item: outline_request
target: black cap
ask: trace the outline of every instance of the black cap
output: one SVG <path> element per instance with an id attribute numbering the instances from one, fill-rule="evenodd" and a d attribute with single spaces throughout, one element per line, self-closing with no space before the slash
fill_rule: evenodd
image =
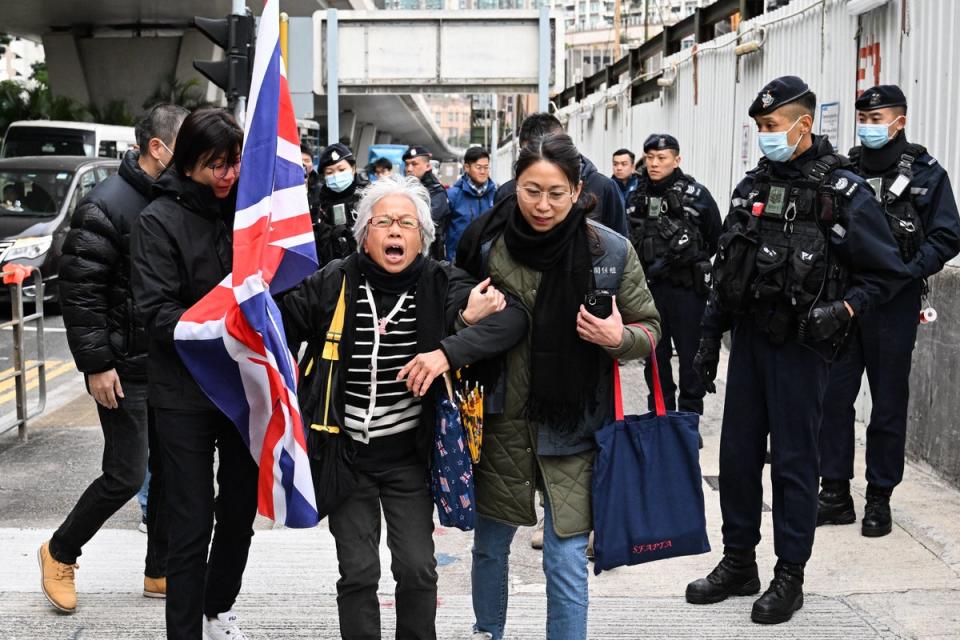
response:
<path id="1" fill-rule="evenodd" d="M 907 104 L 906 97 L 900 88 L 895 85 L 879 85 L 867 89 L 855 102 L 855 108 L 859 111 L 867 111 L 884 108 L 895 107 L 902 107 L 906 108 Z"/>
<path id="2" fill-rule="evenodd" d="M 801 78 L 794 76 L 782 76 L 772 81 L 763 87 L 749 108 L 748 115 L 752 117 L 769 114 L 783 106 L 797 100 L 811 92 L 808 86 Z"/>
<path id="3" fill-rule="evenodd" d="M 679 144 L 676 138 L 668 134 L 658 134 L 651 134 L 645 141 L 643 145 L 643 151 L 646 152 L 652 150 L 666 150 L 671 149 L 676 150 L 679 154 Z"/>
<path id="4" fill-rule="evenodd" d="M 326 167 L 333 165 L 344 159 L 353 158 L 352 151 L 345 145 L 341 143 L 334 143 L 324 148 L 320 155 L 317 167 L 319 171 Z"/>
<path id="5" fill-rule="evenodd" d="M 422 156 L 430 158 L 432 155 L 430 151 L 426 147 L 420 146 L 410 146 L 404 153 L 401 160 L 406 161 L 418 156 Z"/>

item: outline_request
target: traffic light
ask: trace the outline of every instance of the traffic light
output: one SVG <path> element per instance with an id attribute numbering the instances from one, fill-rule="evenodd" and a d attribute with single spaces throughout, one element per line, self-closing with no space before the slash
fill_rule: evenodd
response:
<path id="1" fill-rule="evenodd" d="M 247 97 L 249 90 L 254 44 L 254 16 L 249 15 L 230 15 L 225 18 L 214 19 L 199 17 L 194 17 L 194 26 L 209 39 L 226 51 L 225 59 L 220 61 L 202 60 L 194 60 L 193 67 L 225 92 L 230 106 L 234 105 L 239 97 Z"/>

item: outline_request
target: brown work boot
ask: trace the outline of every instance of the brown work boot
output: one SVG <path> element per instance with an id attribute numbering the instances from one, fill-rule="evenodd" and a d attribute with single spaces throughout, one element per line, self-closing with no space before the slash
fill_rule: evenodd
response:
<path id="1" fill-rule="evenodd" d="M 161 599 L 166 598 L 166 577 L 153 578 L 145 575 L 144 580 L 143 596 L 150 598 L 157 598 Z"/>
<path id="2" fill-rule="evenodd" d="M 76 564 L 66 564 L 58 561 L 52 557 L 49 551 L 49 540 L 41 545 L 38 551 L 38 559 L 42 574 L 41 586 L 44 594 L 50 603 L 58 610 L 67 613 L 72 613 L 76 610 L 77 600 L 75 581 L 75 570 L 80 567 Z"/>

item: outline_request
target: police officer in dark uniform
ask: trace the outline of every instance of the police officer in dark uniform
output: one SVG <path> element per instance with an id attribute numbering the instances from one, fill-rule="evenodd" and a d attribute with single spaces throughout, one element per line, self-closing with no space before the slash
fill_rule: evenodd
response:
<path id="1" fill-rule="evenodd" d="M 751 617 L 756 623 L 784 623 L 802 606 L 804 567 L 811 554 L 816 523 L 818 480 L 818 433 L 830 362 L 843 344 L 853 318 L 890 299 L 908 276 L 878 202 L 862 179 L 845 168 L 845 159 L 835 154 L 828 139 L 811 134 L 816 97 L 799 77 L 785 76 L 766 84 L 748 110 L 758 125 L 758 141 L 765 158 L 736 186 L 719 244 L 710 295 L 703 321 L 703 338 L 694 364 L 710 392 L 716 375 L 722 331 L 733 329 L 720 448 L 720 493 L 724 556 L 710 575 L 687 585 L 686 600 L 698 604 L 715 603 L 734 595 L 752 595 L 761 590 L 754 549 L 759 542 L 763 494 L 762 477 L 768 434 L 770 441 L 774 546 L 778 561 L 768 590 L 754 602 Z"/>
<path id="2" fill-rule="evenodd" d="M 660 380 L 668 409 L 702 413 L 705 389 L 693 366 L 700 339 L 700 323 L 705 307 L 711 269 L 710 261 L 716 250 L 721 224 L 718 207 L 709 190 L 680 169 L 679 143 L 672 135 L 654 133 L 644 142 L 645 170 L 637 175 L 638 185 L 628 196 L 626 211 L 630 228 L 630 237 L 643 265 L 648 284 L 661 316 L 662 337 L 656 353 L 660 366 Z M 674 347 L 679 359 L 679 401 L 670 363 Z M 645 372 L 648 387 L 652 388 L 652 368 L 648 362 Z M 648 404 L 653 409 L 653 395 Z"/>
<path id="3" fill-rule="evenodd" d="M 319 213 L 313 224 L 317 243 L 318 261 L 321 268 L 332 259 L 343 258 L 356 251 L 357 245 L 352 231 L 362 190 L 368 184 L 356 170 L 356 160 L 349 147 L 340 143 L 335 143 L 324 148 L 320 155 L 318 163 L 318 171 L 323 183 L 318 195 Z"/>
<path id="4" fill-rule="evenodd" d="M 434 242 L 430 249 L 431 257 L 441 260 L 445 258 L 445 227 L 450 214 L 449 203 L 445 189 L 433 172 L 430 162 L 432 155 L 427 148 L 420 146 L 410 146 L 402 156 L 405 166 L 406 174 L 416 176 L 429 191 L 431 202 L 431 214 L 436 230 Z"/>
<path id="5" fill-rule="evenodd" d="M 890 301 L 860 318 L 844 357 L 832 367 L 820 431 L 821 477 L 818 524 L 852 524 L 856 519 L 849 479 L 853 478 L 855 402 L 866 369 L 873 405 L 867 432 L 866 463 L 867 494 L 861 533 L 868 537 L 883 536 L 891 532 L 890 495 L 903 477 L 910 370 L 926 278 L 938 273 L 960 249 L 960 219 L 947 172 L 918 144 L 908 142 L 905 132 L 907 105 L 903 92 L 895 85 L 882 85 L 866 90 L 855 103 L 858 114 L 858 135 L 862 145 L 849 151 L 854 170 L 872 186 L 911 276 L 905 287 Z"/>

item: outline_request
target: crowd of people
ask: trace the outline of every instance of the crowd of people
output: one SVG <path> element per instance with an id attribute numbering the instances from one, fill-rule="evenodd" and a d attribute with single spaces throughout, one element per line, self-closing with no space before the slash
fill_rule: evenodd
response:
<path id="1" fill-rule="evenodd" d="M 405 177 L 380 160 L 362 177 L 352 150 L 342 143 L 301 151 L 320 269 L 277 300 L 290 348 L 301 357 L 300 402 L 306 425 L 344 437 L 356 485 L 328 517 L 341 574 L 336 586 L 342 638 L 381 638 L 378 588 L 382 518 L 396 582 L 397 639 L 435 639 L 437 580 L 429 474 L 436 404 L 446 374 L 474 364 L 488 389 L 482 458 L 475 468 L 477 518 L 472 553 L 473 638 L 501 640 L 508 610 L 510 547 L 518 527 L 539 527 L 547 598 L 546 638 L 580 640 L 587 637 L 593 433 L 613 419 L 614 362 L 648 359 L 655 345 L 668 410 L 703 414 L 705 393 L 714 393 L 723 333 L 732 333 L 719 453 L 723 554 L 714 570 L 686 586 L 686 601 L 702 605 L 762 591 L 755 551 L 760 541 L 763 466 L 771 464 L 775 566 L 769 585 L 751 607 L 755 623 L 786 623 L 803 604 L 804 567 L 812 556 L 816 526 L 856 521 L 852 495 L 854 402 L 865 370 L 875 402 L 867 433 L 867 494 L 861 534 L 875 538 L 891 531 L 890 497 L 902 478 L 910 362 L 925 283 L 960 251 L 960 219 L 946 171 L 918 144 L 907 141 L 907 99 L 896 85 L 876 86 L 857 98 L 859 145 L 844 156 L 813 130 L 816 96 L 800 78 L 785 75 L 762 87 L 750 108 L 763 158 L 735 187 L 725 219 L 707 187 L 681 169 L 680 140 L 669 132 L 652 133 L 638 158 L 626 147 L 613 153 L 610 178 L 580 152 L 554 115 L 538 112 L 523 120 L 512 181 L 497 186 L 490 177 L 490 153 L 478 146 L 465 152 L 462 176 L 448 189 L 433 175 L 428 149 L 412 145 L 403 156 Z M 105 442 L 102 472 L 38 554 L 45 597 L 61 612 L 77 610 L 76 559 L 100 526 L 138 491 L 150 468 L 144 596 L 165 598 L 168 639 L 243 639 L 234 609 L 249 552 L 257 503 L 257 467 L 236 428 L 198 387 L 174 348 L 174 329 L 182 314 L 228 275 L 243 133 L 227 111 L 158 105 L 139 122 L 138 148 L 78 206 L 64 250 L 60 287 L 68 342 L 99 412 Z M 331 331 L 338 336 L 341 369 L 317 357 Z M 584 304 L 608 296 L 608 312 Z"/>

